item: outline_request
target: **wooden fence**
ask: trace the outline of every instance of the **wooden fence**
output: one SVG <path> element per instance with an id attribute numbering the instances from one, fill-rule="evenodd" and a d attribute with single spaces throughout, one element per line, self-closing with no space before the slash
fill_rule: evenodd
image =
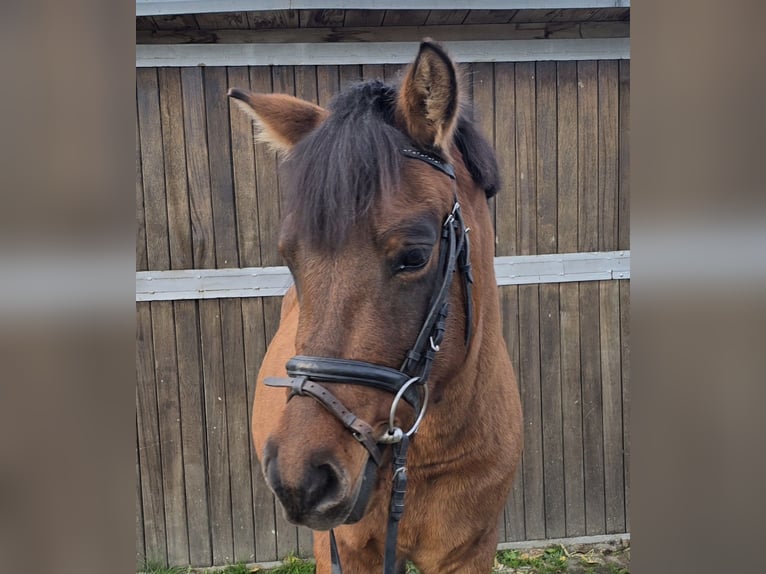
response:
<path id="1" fill-rule="evenodd" d="M 199 566 L 275 560 L 289 553 L 311 554 L 310 532 L 285 522 L 263 480 L 248 437 L 256 372 L 279 318 L 280 297 L 137 302 L 137 375 L 136 522 L 137 558 Z M 628 532 L 629 528 L 629 403 L 628 280 L 503 286 L 501 296 L 506 340 L 520 381 L 526 423 L 524 456 L 503 520 L 499 542 Z M 239 111 L 232 112 L 225 96 L 228 87 L 291 93 L 324 106 L 345 83 L 370 78 L 395 79 L 402 65 L 339 66 L 137 68 L 136 183 L 137 227 L 137 270 L 208 269 L 282 265 L 276 247 L 280 210 L 280 185 L 276 154 L 253 141 L 250 121 Z M 497 256 L 629 250 L 628 203 L 629 60 L 566 62 L 480 63 L 466 65 L 470 100 L 474 101 L 483 131 L 497 148 L 504 185 L 491 207 L 496 216 Z"/>

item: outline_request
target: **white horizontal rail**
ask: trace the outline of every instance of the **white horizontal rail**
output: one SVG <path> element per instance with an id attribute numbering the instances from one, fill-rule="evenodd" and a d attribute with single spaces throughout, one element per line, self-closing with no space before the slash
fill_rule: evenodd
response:
<path id="1" fill-rule="evenodd" d="M 136 67 L 247 66 L 286 65 L 325 65 L 409 63 L 417 52 L 418 42 L 343 42 L 345 43 L 233 44 L 143 44 L 136 46 Z M 500 40 L 496 41 L 456 41 L 443 43 L 457 62 L 503 62 L 630 59 L 630 38 L 594 38 L 585 39 Z"/>
<path id="2" fill-rule="evenodd" d="M 630 0 L 542 0 L 538 2 L 531 0 L 476 0 L 472 1 L 444 0 L 136 0 L 136 16 L 147 16 L 196 13 L 256 11 L 299 9 L 488 9 L 564 9 L 630 7 Z"/>
<path id="3" fill-rule="evenodd" d="M 160 301 L 175 300 L 282 296 L 293 282 L 286 266 L 225 269 L 146 271 L 136 273 L 136 301 Z M 621 279 L 630 279 L 630 252 L 626 251 L 608 252 L 576 253 L 502 257 L 495 257 L 495 271 L 498 285 L 511 285 Z"/>

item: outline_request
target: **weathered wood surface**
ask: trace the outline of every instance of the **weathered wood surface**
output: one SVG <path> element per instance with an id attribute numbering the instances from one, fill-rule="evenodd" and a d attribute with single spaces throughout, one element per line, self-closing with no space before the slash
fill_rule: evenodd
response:
<path id="1" fill-rule="evenodd" d="M 591 23 L 628 21 L 630 17 L 630 7 L 612 7 L 608 8 L 573 9 L 542 9 L 470 10 L 466 9 L 396 10 L 329 9 L 275 10 L 219 13 L 136 16 L 136 30 L 187 30 L 239 28 L 258 29 L 331 27 L 386 26 L 450 25 L 480 23 L 509 23 L 584 22 Z"/>
<path id="2" fill-rule="evenodd" d="M 239 560 L 268 562 L 290 553 L 310 553 L 310 534 L 285 522 L 265 484 L 249 440 L 249 425 L 256 374 L 268 342 L 277 328 L 280 297 L 137 303 L 137 556 L 201 566 Z M 504 334 L 522 389 L 527 420 L 526 450 L 502 519 L 500 541 L 629 531 L 630 388 L 629 281 L 592 282 L 500 287 Z M 253 139 L 249 121 L 233 110 L 224 95 L 228 87 L 292 93 L 326 105 L 339 88 L 366 77 L 394 78 L 403 71 L 399 65 L 142 70 L 137 72 L 136 243 L 137 271 L 282 265 L 276 246 L 281 207 L 277 155 Z M 629 62 L 479 63 L 467 67 L 467 99 L 480 107 L 480 124 L 498 151 L 503 187 L 495 202 L 497 256 L 629 249 L 628 204 Z"/>
<path id="3" fill-rule="evenodd" d="M 477 40 L 538 39 L 615 38 L 625 38 L 630 36 L 629 22 L 569 22 L 561 23 L 551 22 L 529 23 L 484 23 L 478 22 L 472 24 L 432 26 L 424 25 L 311 28 L 225 29 L 198 29 L 136 30 L 136 40 L 137 44 L 179 44 L 194 43 L 213 44 L 272 43 L 403 42 L 417 42 L 426 37 L 435 37 L 441 42 Z"/>

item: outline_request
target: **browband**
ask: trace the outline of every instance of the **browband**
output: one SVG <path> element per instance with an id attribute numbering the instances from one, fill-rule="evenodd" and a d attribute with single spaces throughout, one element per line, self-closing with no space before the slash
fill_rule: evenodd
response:
<path id="1" fill-rule="evenodd" d="M 413 148 L 402 148 L 401 153 L 405 156 L 423 161 L 447 175 L 454 180 L 456 178 L 453 166 L 450 164 L 436 157 Z"/>

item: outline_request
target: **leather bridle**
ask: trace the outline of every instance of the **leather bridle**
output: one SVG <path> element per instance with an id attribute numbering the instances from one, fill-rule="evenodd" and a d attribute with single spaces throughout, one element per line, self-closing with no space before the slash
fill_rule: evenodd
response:
<path id="1" fill-rule="evenodd" d="M 466 317 L 464 342 L 467 348 L 471 338 L 472 312 L 471 286 L 473 282 L 470 260 L 469 231 L 465 224 L 457 197 L 454 167 L 434 155 L 412 148 L 402 148 L 401 153 L 407 157 L 426 162 L 452 179 L 454 203 L 442 224 L 438 267 L 441 271 L 440 281 L 430 299 L 428 312 L 413 346 L 407 354 L 399 370 L 366 362 L 338 358 L 299 356 L 292 357 L 286 364 L 287 378 L 271 377 L 265 379 L 264 384 L 274 387 L 287 387 L 291 390 L 288 400 L 295 396 L 310 396 L 337 418 L 370 453 L 364 478 L 367 490 L 372 488 L 376 466 L 380 465 L 382 458 L 380 445 L 393 444 L 393 480 L 384 558 L 384 574 L 394 574 L 396 565 L 396 543 L 399 522 L 404 510 L 404 500 L 407 484 L 406 456 L 411 437 L 416 433 L 426 411 L 428 400 L 428 381 L 433 361 L 443 340 L 449 308 L 448 299 L 454 273 L 458 268 L 463 278 L 465 295 Z M 375 438 L 372 426 L 359 418 L 326 388 L 326 384 L 352 384 L 370 387 L 390 392 L 394 395 L 389 418 L 389 427 L 381 437 Z M 400 399 L 407 401 L 417 415 L 412 427 L 406 432 L 395 425 L 395 416 Z M 342 574 L 334 533 L 331 529 L 332 574 Z M 364 507 L 352 509 L 351 518 L 355 521 L 362 517 Z M 357 507 L 367 497 L 359 495 Z"/>

